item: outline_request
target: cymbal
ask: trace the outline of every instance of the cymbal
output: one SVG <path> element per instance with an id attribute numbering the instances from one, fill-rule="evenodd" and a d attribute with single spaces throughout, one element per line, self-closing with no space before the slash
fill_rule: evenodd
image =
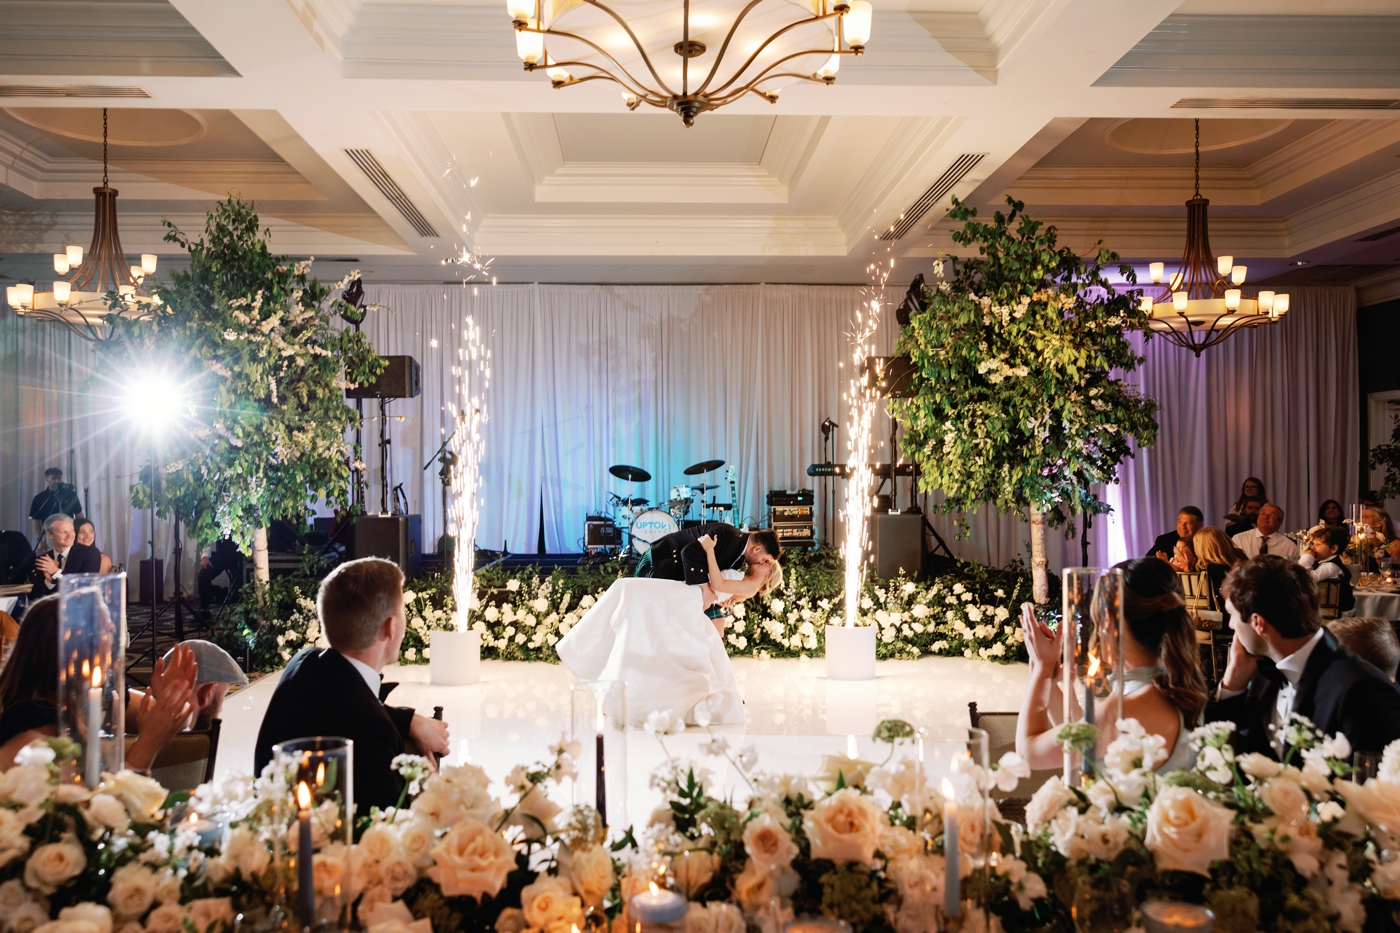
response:
<path id="1" fill-rule="evenodd" d="M 642 468 L 624 465 L 614 465 L 609 468 L 609 472 L 614 476 L 625 481 L 634 482 L 649 482 L 652 478 L 651 474 Z"/>
<path id="2" fill-rule="evenodd" d="M 717 459 L 700 462 L 690 466 L 683 470 L 683 474 L 689 476 L 699 475 L 716 470 L 723 466 L 725 461 Z"/>

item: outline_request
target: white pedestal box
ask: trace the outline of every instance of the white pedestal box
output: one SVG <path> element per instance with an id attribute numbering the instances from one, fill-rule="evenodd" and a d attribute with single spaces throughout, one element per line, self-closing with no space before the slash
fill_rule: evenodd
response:
<path id="1" fill-rule="evenodd" d="M 826 673 L 828 679 L 847 681 L 873 680 L 875 676 L 875 664 L 876 628 L 872 626 L 856 626 L 852 627 L 831 625 L 825 629 Z"/>
<path id="2" fill-rule="evenodd" d="M 430 681 L 433 685 L 446 686 L 470 685 L 480 683 L 480 632 L 472 630 L 464 631 L 435 631 L 430 633 Z"/>

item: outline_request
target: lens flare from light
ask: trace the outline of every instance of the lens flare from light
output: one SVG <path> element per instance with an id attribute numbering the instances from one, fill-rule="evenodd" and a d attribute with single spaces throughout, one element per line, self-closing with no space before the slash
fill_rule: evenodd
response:
<path id="1" fill-rule="evenodd" d="M 169 374 L 156 370 L 149 370 L 136 374 L 125 386 L 121 400 L 122 408 L 127 418 L 147 433 L 157 435 L 166 431 L 178 421 L 183 405 L 183 388 Z"/>

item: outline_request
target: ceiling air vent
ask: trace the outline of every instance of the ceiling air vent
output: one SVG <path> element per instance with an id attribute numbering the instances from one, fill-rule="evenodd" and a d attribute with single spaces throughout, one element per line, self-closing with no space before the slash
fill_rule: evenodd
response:
<path id="1" fill-rule="evenodd" d="M 986 155 L 985 152 L 961 155 L 922 195 L 901 214 L 900 219 L 881 235 L 879 239 L 888 241 L 902 238 L 922 217 L 930 208 L 942 201 L 952 190 Z"/>
<path id="2" fill-rule="evenodd" d="M 130 86 L 68 85 L 0 85 L 0 98 L 23 98 L 27 97 L 48 98 L 151 98 L 150 94 L 142 88 Z"/>
<path id="3" fill-rule="evenodd" d="M 1173 109 L 1218 109 L 1233 110 L 1237 109 L 1288 110 L 1360 110 L 1367 111 L 1400 109 L 1400 100 L 1379 98 L 1183 98 L 1172 105 Z"/>
<path id="4" fill-rule="evenodd" d="M 439 237 L 440 235 L 406 194 L 385 170 L 368 149 L 344 149 L 346 153 L 364 173 L 375 186 L 391 203 L 421 237 Z"/>

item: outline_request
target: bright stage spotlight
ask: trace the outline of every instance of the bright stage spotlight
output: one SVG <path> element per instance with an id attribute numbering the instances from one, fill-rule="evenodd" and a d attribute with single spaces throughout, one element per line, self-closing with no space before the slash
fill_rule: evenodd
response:
<path id="1" fill-rule="evenodd" d="M 183 388 L 170 374 L 155 370 L 149 370 L 135 374 L 127 383 L 122 396 L 122 407 L 127 418 L 148 434 L 155 436 L 161 435 L 180 419 L 183 402 Z"/>

